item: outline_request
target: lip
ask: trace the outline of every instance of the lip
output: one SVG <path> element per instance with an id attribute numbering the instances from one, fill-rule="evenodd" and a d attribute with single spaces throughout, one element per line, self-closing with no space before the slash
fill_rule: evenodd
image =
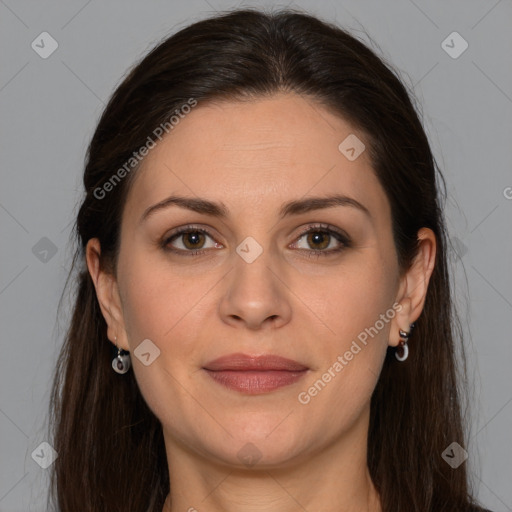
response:
<path id="1" fill-rule="evenodd" d="M 300 371 L 306 370 L 309 368 L 301 364 L 296 361 L 275 355 L 267 355 L 253 356 L 241 353 L 235 353 L 218 358 L 205 364 L 203 368 L 208 370 L 215 371 L 231 370 L 242 371 L 271 371 L 269 370 Z"/>
<path id="2" fill-rule="evenodd" d="M 273 355 L 266 355 L 254 356 L 238 353 L 224 356 L 209 362 L 203 368 L 208 375 L 218 383 L 228 388 L 247 394 L 257 394 L 266 393 L 294 383 L 301 379 L 308 372 L 309 368 L 293 360 Z"/>

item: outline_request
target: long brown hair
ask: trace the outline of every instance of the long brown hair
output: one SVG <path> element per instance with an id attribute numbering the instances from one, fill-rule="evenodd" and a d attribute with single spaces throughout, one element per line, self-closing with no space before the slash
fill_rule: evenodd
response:
<path id="1" fill-rule="evenodd" d="M 256 98 L 282 91 L 295 92 L 334 111 L 364 134 L 374 170 L 391 204 L 393 233 L 401 271 L 407 270 L 417 250 L 417 231 L 424 226 L 432 229 L 437 238 L 436 262 L 423 310 L 410 341 L 411 353 L 406 363 L 397 362 L 390 347 L 372 399 L 368 443 L 368 466 L 385 512 L 432 512 L 477 510 L 469 488 L 466 462 L 454 470 L 442 457 L 443 451 L 454 441 L 465 447 L 460 388 L 466 378 L 461 330 L 453 305 L 446 250 L 447 236 L 441 207 L 446 195 L 444 183 L 412 99 L 395 71 L 362 42 L 344 30 L 296 9 L 267 12 L 254 9 L 234 10 L 194 23 L 161 42 L 131 70 L 114 93 L 102 115 L 89 146 L 83 178 L 85 193 L 76 221 L 77 247 L 70 274 L 77 286 L 71 322 L 56 367 L 50 407 L 51 443 L 59 455 L 52 468 L 50 499 L 61 512 L 99 511 L 161 512 L 170 484 L 161 424 L 146 405 L 131 371 L 120 378 L 111 368 L 113 350 L 91 278 L 85 266 L 85 246 L 90 238 L 100 238 L 102 266 L 115 273 L 124 202 L 139 165 L 135 165 L 114 183 L 111 178 L 147 141 L 151 133 L 192 97 L 199 103 L 212 99 L 238 100 Z"/>

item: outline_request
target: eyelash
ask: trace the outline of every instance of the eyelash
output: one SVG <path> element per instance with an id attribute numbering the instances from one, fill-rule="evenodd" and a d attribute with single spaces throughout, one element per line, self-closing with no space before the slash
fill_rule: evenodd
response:
<path id="1" fill-rule="evenodd" d="M 328 234 L 332 236 L 343 245 L 335 249 L 325 250 L 315 250 L 299 249 L 310 252 L 310 256 L 329 256 L 342 251 L 347 248 L 351 247 L 351 241 L 346 235 L 326 224 L 315 224 L 309 226 L 299 234 L 297 240 L 299 240 L 305 235 L 311 233 L 309 232 Z M 196 256 L 206 253 L 208 249 L 191 250 L 173 249 L 167 246 L 170 242 L 182 235 L 196 232 L 200 232 L 208 236 L 213 239 L 209 231 L 203 228 L 197 227 L 193 225 L 189 225 L 181 228 L 165 238 L 161 244 L 163 249 L 179 255 L 190 256 Z"/>

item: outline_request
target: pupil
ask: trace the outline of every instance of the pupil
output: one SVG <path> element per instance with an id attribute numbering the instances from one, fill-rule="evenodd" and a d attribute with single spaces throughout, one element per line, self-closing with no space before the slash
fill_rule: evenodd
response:
<path id="1" fill-rule="evenodd" d="M 326 233 L 316 232 L 310 235 L 312 238 L 312 244 L 318 244 L 322 245 L 322 247 L 326 246 L 325 242 L 324 237 L 326 237 Z"/>
<path id="2" fill-rule="evenodd" d="M 199 243 L 199 239 L 197 238 L 201 235 L 197 232 L 189 232 L 186 238 L 187 242 L 188 242 L 192 245 Z"/>

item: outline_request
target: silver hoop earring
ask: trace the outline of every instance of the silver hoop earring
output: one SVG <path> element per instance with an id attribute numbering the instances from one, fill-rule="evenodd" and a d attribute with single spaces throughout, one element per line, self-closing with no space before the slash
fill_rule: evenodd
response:
<path id="1" fill-rule="evenodd" d="M 131 362 L 129 353 L 121 354 L 122 349 L 118 347 L 116 342 L 116 347 L 118 348 L 118 352 L 116 356 L 112 361 L 112 366 L 113 370 L 120 374 L 125 374 L 129 370 L 131 366 Z M 115 341 L 117 341 L 117 337 L 115 337 Z"/>
<path id="2" fill-rule="evenodd" d="M 396 349 L 395 354 L 396 359 L 401 362 L 405 361 L 408 357 L 409 351 L 408 344 L 408 340 L 411 335 L 413 329 L 415 324 L 414 323 L 410 325 L 410 332 L 406 332 L 400 329 L 399 330 L 399 334 L 401 338 L 399 344 Z"/>

